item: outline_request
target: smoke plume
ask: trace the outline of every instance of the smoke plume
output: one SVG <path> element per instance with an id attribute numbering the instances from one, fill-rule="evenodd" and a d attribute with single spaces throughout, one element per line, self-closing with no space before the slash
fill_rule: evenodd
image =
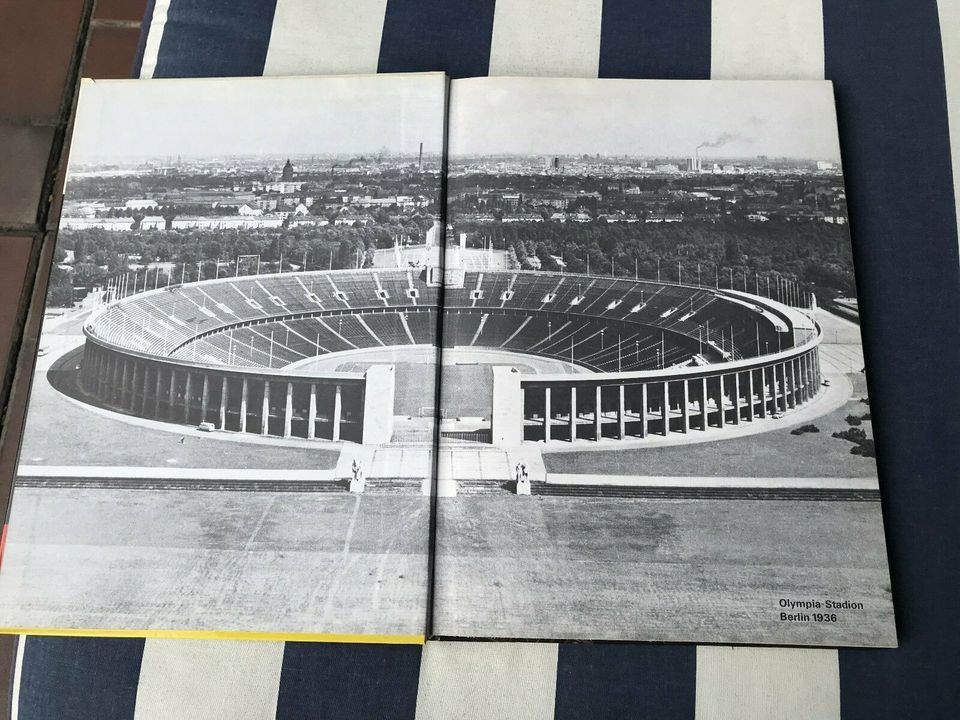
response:
<path id="1" fill-rule="evenodd" d="M 730 142 L 739 141 L 749 143 L 749 139 L 742 136 L 738 133 L 722 133 L 719 136 L 712 140 L 704 141 L 697 146 L 697 150 L 704 148 L 718 148 Z"/>

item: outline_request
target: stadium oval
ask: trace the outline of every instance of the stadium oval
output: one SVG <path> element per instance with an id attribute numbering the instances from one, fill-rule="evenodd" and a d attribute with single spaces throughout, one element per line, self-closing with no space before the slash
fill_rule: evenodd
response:
<path id="1" fill-rule="evenodd" d="M 482 429 L 450 436 L 508 447 L 524 441 L 556 442 L 624 440 L 705 431 L 787 413 L 813 400 L 821 389 L 819 356 L 820 328 L 805 312 L 764 297 L 737 291 L 653 281 L 529 271 L 465 272 L 444 287 L 443 346 L 491 349 L 559 361 L 577 372 L 529 375 L 504 366 L 494 367 L 489 418 Z M 295 367 L 306 359 L 369 348 L 428 346 L 437 339 L 439 287 L 420 268 L 298 272 L 208 280 L 146 291 L 102 306 L 87 322 L 79 386 L 90 401 L 123 413 L 178 424 L 212 423 L 218 430 L 275 437 L 388 444 L 394 433 L 395 374 L 393 365 L 372 365 L 362 372 L 306 372 Z"/>

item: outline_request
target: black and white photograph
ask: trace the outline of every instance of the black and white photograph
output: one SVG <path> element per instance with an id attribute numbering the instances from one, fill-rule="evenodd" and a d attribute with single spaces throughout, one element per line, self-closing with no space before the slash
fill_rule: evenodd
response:
<path id="1" fill-rule="evenodd" d="M 0 626 L 53 632 L 204 632 L 419 643 L 426 637 L 543 640 L 604 640 L 852 646 L 897 645 L 832 86 L 824 82 L 679 82 L 516 78 L 453 80 L 437 73 L 354 77 L 85 82 L 81 96 L 0 577 Z"/>
<path id="2" fill-rule="evenodd" d="M 445 276 L 433 632 L 441 637 L 673 641 L 891 646 L 896 639 L 832 86 L 825 82 L 691 82 L 485 78 L 452 81 L 449 115 Z"/>
<path id="3" fill-rule="evenodd" d="M 435 342 L 442 243 L 441 200 L 447 79 L 441 74 L 317 78 L 84 81 L 10 518 L 0 588 L 0 625 L 41 629 L 203 631 L 389 637 L 422 642 L 426 629 L 437 356 Z M 401 354 L 407 371 L 401 378 L 393 368 Z"/>

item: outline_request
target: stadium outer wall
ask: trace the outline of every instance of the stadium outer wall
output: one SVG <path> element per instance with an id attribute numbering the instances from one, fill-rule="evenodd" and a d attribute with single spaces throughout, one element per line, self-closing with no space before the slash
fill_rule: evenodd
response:
<path id="1" fill-rule="evenodd" d="M 551 443 L 562 441 L 644 438 L 650 435 L 666 436 L 671 433 L 706 432 L 787 412 L 811 401 L 822 387 L 818 347 L 822 336 L 818 327 L 816 334 L 798 346 L 771 355 L 704 366 L 669 368 L 661 370 L 614 373 L 539 375 L 529 377 L 503 367 L 494 369 L 492 440 L 495 445 L 512 446 L 523 440 Z"/>
<path id="2" fill-rule="evenodd" d="M 201 366 L 182 361 L 111 348 L 87 333 L 80 379 L 80 389 L 103 406 L 138 417 L 197 426 L 206 422 L 221 430 L 256 433 L 265 436 L 381 444 L 389 442 L 393 431 L 394 370 L 392 366 L 373 366 L 363 373 L 330 372 L 321 377 L 311 377 L 274 370 Z"/>

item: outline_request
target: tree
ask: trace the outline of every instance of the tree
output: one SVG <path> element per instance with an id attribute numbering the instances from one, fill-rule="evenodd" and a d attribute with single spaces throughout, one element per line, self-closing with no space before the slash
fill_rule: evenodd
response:
<path id="1" fill-rule="evenodd" d="M 47 293 L 47 301 L 49 305 L 59 307 L 71 307 L 73 304 L 73 285 L 71 279 L 71 273 L 61 268 L 55 264 L 51 269 Z"/>

